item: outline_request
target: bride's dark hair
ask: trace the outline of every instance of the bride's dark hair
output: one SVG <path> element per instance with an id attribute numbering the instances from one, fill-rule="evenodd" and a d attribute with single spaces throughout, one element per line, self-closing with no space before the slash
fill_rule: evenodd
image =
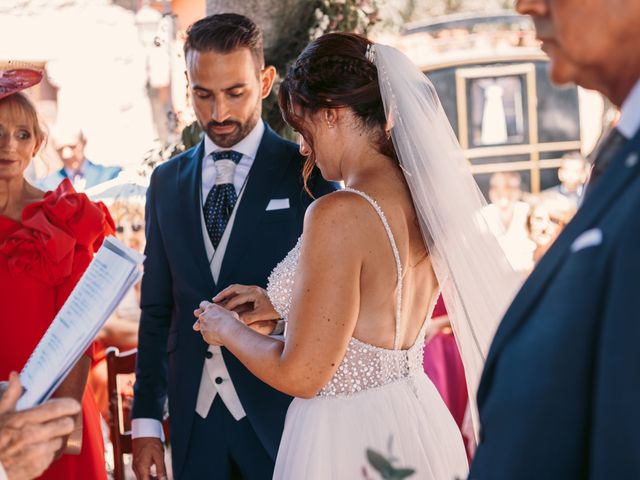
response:
<path id="1" fill-rule="evenodd" d="M 381 153 L 397 161 L 397 156 L 391 140 L 385 132 L 386 119 L 378 81 L 378 73 L 374 64 L 366 58 L 367 48 L 373 43 L 366 38 L 353 33 L 328 33 L 310 43 L 303 51 L 289 69 L 282 83 L 278 94 L 279 104 L 285 121 L 301 134 L 309 144 L 313 153 L 313 141 L 306 125 L 309 116 L 324 108 L 350 108 L 361 123 L 362 127 L 372 135 L 374 142 Z M 315 162 L 312 153 L 307 159 L 303 170 L 305 184 L 313 169 Z"/>

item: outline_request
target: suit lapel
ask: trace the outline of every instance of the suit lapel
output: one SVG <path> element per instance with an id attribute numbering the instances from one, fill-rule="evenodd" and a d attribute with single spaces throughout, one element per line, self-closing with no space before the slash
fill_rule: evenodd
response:
<path id="1" fill-rule="evenodd" d="M 242 254 L 254 236 L 254 232 L 265 212 L 273 190 L 279 183 L 287 168 L 290 159 L 285 157 L 285 153 L 279 144 L 281 140 L 265 123 L 265 131 L 248 177 L 244 193 L 238 209 L 222 264 L 219 277 L 218 285 L 226 285 L 231 274 L 241 260 Z"/>
<path id="2" fill-rule="evenodd" d="M 626 160 L 632 155 L 637 155 L 640 148 L 640 132 L 635 136 L 615 158 L 609 168 L 602 176 L 591 192 L 574 218 L 567 226 L 528 278 L 505 315 L 497 331 L 488 355 L 482 380 L 478 393 L 478 402 L 487 390 L 487 382 L 486 377 L 490 375 L 490 371 L 496 358 L 508 339 L 528 316 L 529 311 L 536 305 L 539 299 L 550 285 L 553 277 L 566 258 L 571 245 L 576 238 L 582 233 L 595 225 L 600 217 L 605 214 L 628 183 L 640 173 L 640 162 L 631 167 L 626 165 Z"/>
<path id="3" fill-rule="evenodd" d="M 181 206 L 180 210 L 184 215 L 181 230 L 186 234 L 182 236 L 185 242 L 191 243 L 186 250 L 192 252 L 192 257 L 208 291 L 213 292 L 216 288 L 212 277 L 204 243 L 201 222 L 201 205 L 200 192 L 202 187 L 201 174 L 202 157 L 204 150 L 204 143 L 202 140 L 193 150 L 182 159 L 177 178 L 177 190 Z"/>

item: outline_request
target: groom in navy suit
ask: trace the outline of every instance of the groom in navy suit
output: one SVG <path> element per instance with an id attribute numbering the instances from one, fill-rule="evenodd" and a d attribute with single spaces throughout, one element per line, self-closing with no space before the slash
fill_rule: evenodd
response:
<path id="1" fill-rule="evenodd" d="M 640 56 L 640 1 L 634 0 L 517 0 L 516 7 L 520 13 L 531 15 L 544 48 L 551 60 L 551 78 L 558 83 L 572 82 L 604 93 L 621 111 L 620 121 L 593 156 L 594 166 L 581 208 L 532 273 L 503 319 L 490 350 L 478 393 L 481 426 L 480 441 L 470 473 L 471 480 L 499 480 L 640 479 Z"/>
<path id="2" fill-rule="evenodd" d="M 133 417 L 133 464 L 137 479 L 148 479 L 153 464 L 159 477 L 166 477 L 160 421 L 168 392 L 173 471 L 177 479 L 269 479 L 272 472 L 290 398 L 261 382 L 224 348 L 207 345 L 193 328 L 194 311 L 202 300 L 209 299 L 232 283 L 266 286 L 269 273 L 294 245 L 302 231 L 304 213 L 312 198 L 304 192 L 302 178 L 303 160 L 296 145 L 279 137 L 261 119 L 262 100 L 269 94 L 275 75 L 274 67 L 265 67 L 261 32 L 250 19 L 233 13 L 206 17 L 191 26 L 184 46 L 189 86 L 197 118 L 205 134 L 202 143 L 158 167 L 152 176 L 147 198 L 146 227 L 147 236 L 145 270 L 142 284 L 141 315 Z M 316 174 L 310 185 L 316 197 L 336 188 Z M 274 322 L 261 325 L 262 333 L 273 334 L 277 327 Z"/>

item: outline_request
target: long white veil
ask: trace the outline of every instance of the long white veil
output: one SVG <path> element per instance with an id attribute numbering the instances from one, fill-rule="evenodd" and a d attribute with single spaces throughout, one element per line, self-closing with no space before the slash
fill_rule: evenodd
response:
<path id="1" fill-rule="evenodd" d="M 487 352 L 498 324 L 520 285 L 521 279 L 510 266 L 495 237 L 491 234 L 482 214 L 482 210 L 486 203 L 471 174 L 469 165 L 451 127 L 432 83 L 403 53 L 389 46 L 377 44 L 369 49 L 368 58 L 376 64 L 382 97 L 395 148 L 415 205 L 423 235 L 429 249 L 464 366 L 474 427 L 477 438 L 479 425 L 476 401 L 476 393 Z"/>

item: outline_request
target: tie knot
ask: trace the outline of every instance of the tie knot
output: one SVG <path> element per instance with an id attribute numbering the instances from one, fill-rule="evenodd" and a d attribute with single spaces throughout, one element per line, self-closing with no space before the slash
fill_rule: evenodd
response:
<path id="1" fill-rule="evenodd" d="M 225 150 L 223 151 L 217 151 L 212 153 L 212 157 L 215 163 L 216 169 L 216 184 L 220 185 L 225 184 L 233 183 L 235 170 L 236 166 L 242 158 L 242 154 L 232 150 Z"/>
<path id="2" fill-rule="evenodd" d="M 216 151 L 211 154 L 215 163 L 221 160 L 230 160 L 237 164 L 239 163 L 243 155 L 242 153 L 232 150 L 223 150 L 219 151 Z"/>

